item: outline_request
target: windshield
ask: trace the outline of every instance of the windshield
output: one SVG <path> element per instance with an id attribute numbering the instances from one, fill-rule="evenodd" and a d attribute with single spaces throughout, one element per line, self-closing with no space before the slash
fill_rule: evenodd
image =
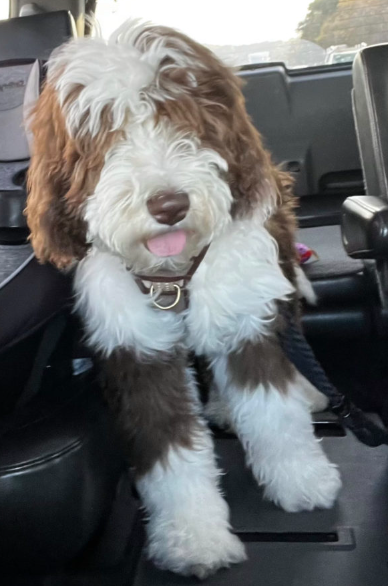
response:
<path id="1" fill-rule="evenodd" d="M 129 17 L 139 17 L 157 24 L 167 25 L 178 29 L 206 45 L 230 65 L 235 66 L 260 64 L 274 62 L 284 62 L 288 68 L 295 68 L 337 63 L 352 62 L 357 52 L 362 46 L 388 41 L 388 0 L 284 0 L 241 0 L 237 2 L 221 0 L 197 0 L 191 3 L 180 0 L 98 0 L 96 14 L 104 34 L 107 35 Z"/>

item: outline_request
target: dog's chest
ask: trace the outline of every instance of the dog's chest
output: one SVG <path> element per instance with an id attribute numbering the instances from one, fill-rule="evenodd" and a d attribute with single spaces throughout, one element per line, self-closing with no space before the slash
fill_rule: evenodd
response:
<path id="1" fill-rule="evenodd" d="M 169 351 L 175 346 L 183 343 L 197 354 L 211 356 L 228 353 L 239 348 L 242 342 L 259 337 L 267 333 L 276 314 L 278 300 L 286 299 L 294 290 L 279 268 L 276 245 L 264 228 L 248 222 L 234 223 L 230 232 L 212 243 L 204 259 L 187 287 L 189 307 L 181 314 L 155 308 L 149 295 L 142 294 L 133 276 L 120 259 L 108 253 L 93 249 L 77 268 L 74 286 L 77 300 L 76 307 L 83 317 L 90 346 L 108 354 L 118 347 L 136 348 L 138 353 L 146 355 Z"/>
<path id="2" fill-rule="evenodd" d="M 277 301 L 286 299 L 293 291 L 292 285 L 284 276 L 279 265 L 276 245 L 265 229 L 252 228 L 251 224 L 240 222 L 229 235 L 211 246 L 205 259 L 197 271 L 188 287 L 189 295 L 189 306 L 184 319 L 187 345 L 198 354 L 212 355 L 230 352 L 237 349 L 244 340 L 255 339 L 267 333 L 277 312 Z"/>

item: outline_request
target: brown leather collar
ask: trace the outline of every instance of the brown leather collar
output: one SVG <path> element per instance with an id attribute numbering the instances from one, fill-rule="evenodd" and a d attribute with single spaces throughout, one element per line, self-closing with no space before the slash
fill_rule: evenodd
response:
<path id="1" fill-rule="evenodd" d="M 188 297 L 187 286 L 205 256 L 210 244 L 203 248 L 200 254 L 192 259 L 193 261 L 191 266 L 186 274 L 182 276 L 177 276 L 169 274 L 162 275 L 160 274 L 149 276 L 134 274 L 135 280 L 141 292 L 151 296 L 155 307 L 161 310 L 170 310 L 179 313 L 188 307 Z"/>

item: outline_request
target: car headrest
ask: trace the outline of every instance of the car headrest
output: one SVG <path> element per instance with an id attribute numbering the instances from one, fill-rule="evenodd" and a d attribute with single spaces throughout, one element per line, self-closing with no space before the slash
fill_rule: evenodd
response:
<path id="1" fill-rule="evenodd" d="M 29 164 L 30 152 L 28 124 L 28 117 L 39 96 L 43 75 L 42 61 L 34 60 L 18 60 L 0 62 L 0 242 L 2 238 L 2 229 L 21 228 L 26 228 L 26 220 L 23 212 L 26 200 L 25 183 L 27 169 Z"/>
<path id="2" fill-rule="evenodd" d="M 388 43 L 365 48 L 358 53 L 353 64 L 353 106 L 360 153 L 362 163 L 367 194 L 388 198 Z"/>
<path id="3" fill-rule="evenodd" d="M 0 62 L 0 161 L 12 163 L 30 158 L 30 153 L 27 129 L 27 124 L 29 112 L 38 99 L 43 76 L 42 63 L 37 60 L 15 60 Z M 0 188 L 5 189 L 0 180 Z"/>
<path id="4" fill-rule="evenodd" d="M 22 59 L 26 58 L 35 59 L 47 59 L 53 50 L 71 38 L 76 36 L 76 29 L 74 20 L 69 11 L 54 11 L 31 16 L 13 18 L 6 20 L 0 22 L 0 60 Z"/>
<path id="5" fill-rule="evenodd" d="M 56 11 L 25 17 L 18 17 L 0 22 L 0 242 L 18 242 L 26 237 L 26 219 L 23 212 L 26 202 L 25 180 L 30 156 L 26 115 L 38 96 L 42 78 L 42 60 L 47 59 L 53 50 L 76 35 L 75 23 L 70 13 L 66 11 Z"/>

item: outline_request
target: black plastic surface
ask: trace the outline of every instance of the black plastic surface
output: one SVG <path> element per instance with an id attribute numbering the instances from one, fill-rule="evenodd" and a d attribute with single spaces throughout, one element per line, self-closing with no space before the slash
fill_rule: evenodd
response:
<path id="1" fill-rule="evenodd" d="M 26 205 L 26 194 L 24 190 L 19 190 L 15 191 L 0 191 L 0 239 L 1 237 L 1 229 L 6 228 L 26 228 L 27 226 L 26 218 L 24 214 L 24 210 Z"/>
<path id="2" fill-rule="evenodd" d="M 307 308 L 304 313 L 303 318 L 303 327 L 307 336 L 315 340 L 324 339 L 328 340 L 341 339 L 364 339 L 371 336 L 374 332 L 372 330 L 372 317 L 370 309 L 366 303 L 360 305 L 332 307 L 321 307 L 316 310 Z M 333 283 L 334 288 L 336 283 Z"/>
<path id="3" fill-rule="evenodd" d="M 327 194 L 325 195 L 317 196 L 301 197 L 296 212 L 297 213 L 299 226 L 303 228 L 340 224 L 341 218 L 341 208 L 344 201 L 344 194 L 333 195 Z"/>
<path id="4" fill-rule="evenodd" d="M 247 102 L 247 108 L 255 125 L 262 135 L 276 162 L 285 164 L 285 168 L 296 172 L 296 193 L 300 196 L 319 194 L 323 196 L 340 195 L 344 196 L 363 193 L 361 169 L 351 105 L 352 76 L 351 69 L 325 68 L 289 72 L 281 65 L 258 68 L 241 74 L 246 84 L 244 91 Z"/>
<path id="5" fill-rule="evenodd" d="M 319 300 L 318 305 L 327 307 L 335 305 L 338 307 L 348 306 L 356 302 L 367 302 L 368 298 L 375 294 L 375 287 L 372 286 L 371 279 L 367 279 L 365 274 L 359 273 L 332 278 L 321 278 L 313 281 L 314 290 Z"/>
<path id="6" fill-rule="evenodd" d="M 355 196 L 346 199 L 343 205 L 342 216 L 342 240 L 347 253 L 353 258 L 364 258 L 369 259 L 388 258 L 388 200 L 373 196 Z"/>
<path id="7" fill-rule="evenodd" d="M 341 471 L 344 485 L 337 505 L 331 511 L 316 511 L 309 513 L 287 514 L 264 500 L 251 475 L 244 466 L 242 451 L 237 441 L 233 439 L 217 440 L 217 446 L 221 459 L 221 465 L 227 473 L 222 479 L 232 514 L 232 523 L 236 531 L 242 533 L 247 544 L 249 559 L 246 563 L 218 573 L 205 582 L 211 586 L 255 586 L 262 584 L 269 586 L 378 586 L 386 586 L 388 579 L 388 448 L 384 447 L 372 450 L 356 442 L 352 436 L 323 438 L 324 448 L 332 460 L 338 464 Z M 187 586 L 199 583 L 193 579 L 184 579 L 167 572 L 159 571 L 142 557 L 134 586 Z M 277 533 L 281 535 L 278 540 L 273 540 Z M 254 540 L 255 534 L 260 534 L 259 540 Z M 294 537 L 293 542 L 286 536 Z"/>

